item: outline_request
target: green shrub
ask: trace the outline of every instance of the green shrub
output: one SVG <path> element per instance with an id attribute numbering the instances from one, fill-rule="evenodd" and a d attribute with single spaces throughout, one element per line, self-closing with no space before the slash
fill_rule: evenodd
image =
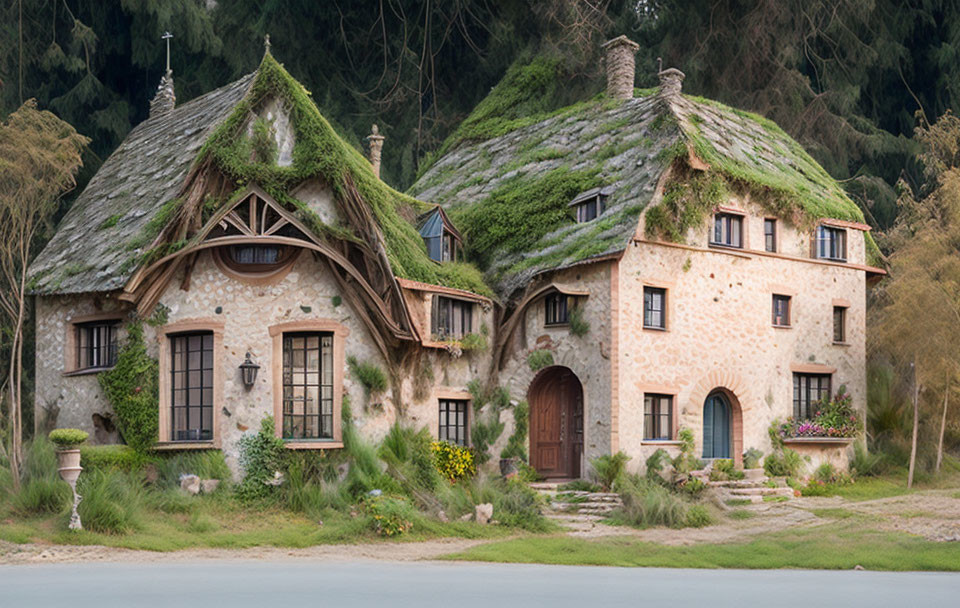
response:
<path id="1" fill-rule="evenodd" d="M 288 462 L 286 474 L 286 482 L 283 487 L 284 505 L 292 511 L 303 513 L 313 517 L 317 517 L 327 510 L 345 510 L 351 502 L 345 491 L 346 485 L 325 481 L 316 482 L 308 479 L 308 473 L 303 461 L 299 459 L 293 459 Z"/>
<path id="2" fill-rule="evenodd" d="M 754 469 L 762 467 L 761 460 L 763 456 L 763 452 L 755 448 L 751 447 L 744 453 L 743 457 L 744 469 Z"/>
<path id="3" fill-rule="evenodd" d="M 467 333 L 460 341 L 461 350 L 466 351 L 485 351 L 488 347 L 487 339 L 484 335 L 476 333 Z"/>
<path id="4" fill-rule="evenodd" d="M 590 323 L 584 319 L 582 306 L 575 306 L 569 310 L 568 318 L 569 328 L 571 334 L 577 337 L 583 337 L 590 331 Z"/>
<path id="5" fill-rule="evenodd" d="M 870 453 L 860 441 L 854 442 L 854 454 L 849 463 L 849 468 L 852 474 L 857 477 L 875 476 L 882 473 L 888 468 L 886 456 L 881 452 Z"/>
<path id="6" fill-rule="evenodd" d="M 707 489 L 707 484 L 700 479 L 692 476 L 676 485 L 677 489 L 683 493 L 688 495 L 693 498 L 698 498 Z"/>
<path id="7" fill-rule="evenodd" d="M 409 531 L 413 526 L 412 519 L 416 514 L 412 506 L 401 497 L 382 496 L 369 496 L 364 498 L 363 503 L 364 510 L 370 515 L 374 531 L 379 535 L 390 537 L 399 536 Z"/>
<path id="8" fill-rule="evenodd" d="M 217 479 L 223 481 L 231 480 L 232 474 L 226 463 L 224 453 L 219 450 L 204 450 L 202 451 L 190 451 L 167 453 L 162 454 L 152 462 L 156 466 L 160 485 L 168 487 L 178 487 L 182 475 L 196 475 L 202 479 Z M 274 475 L 271 470 L 270 476 Z"/>
<path id="9" fill-rule="evenodd" d="M 86 432 L 78 429 L 68 428 L 56 429 L 51 431 L 48 436 L 49 440 L 53 443 L 60 449 L 73 449 L 84 443 L 90 435 Z"/>
<path id="10" fill-rule="evenodd" d="M 442 476 L 435 465 L 435 455 L 431 446 L 433 439 L 425 426 L 417 430 L 409 426 L 402 425 L 398 422 L 394 424 L 380 445 L 377 453 L 381 460 L 388 465 L 387 473 L 391 475 L 406 495 L 414 497 L 425 507 L 433 507 L 427 494 L 434 492 L 442 482 Z"/>
<path id="11" fill-rule="evenodd" d="M 685 523 L 687 527 L 701 528 L 710 525 L 712 522 L 712 517 L 706 507 L 702 505 L 693 505 L 687 510 Z"/>
<path id="12" fill-rule="evenodd" d="M 593 476 L 605 491 L 612 489 L 621 479 L 624 475 L 626 470 L 626 463 L 632 458 L 625 453 L 621 451 L 611 455 L 605 454 L 591 460 L 590 462 L 593 472 Z"/>
<path id="13" fill-rule="evenodd" d="M 764 470 L 767 475 L 773 477 L 795 477 L 799 476 L 803 468 L 803 461 L 801 456 L 795 451 L 784 447 L 783 449 L 770 454 L 764 460 Z"/>
<path id="14" fill-rule="evenodd" d="M 691 472 L 702 468 L 700 460 L 696 457 L 695 450 L 695 440 L 693 432 L 688 428 L 681 428 L 678 432 L 678 438 L 681 442 L 680 453 L 671 461 L 676 475 L 687 475 Z"/>
<path id="15" fill-rule="evenodd" d="M 145 496 L 145 505 L 150 508 L 169 514 L 182 514 L 191 513 L 196 510 L 198 498 L 185 493 L 178 488 L 170 488 L 166 489 L 149 491 Z"/>
<path id="16" fill-rule="evenodd" d="M 535 372 L 547 367 L 554 365 L 554 360 L 552 352 L 547 349 L 538 349 L 533 351 L 528 355 L 527 360 L 530 369 Z"/>
<path id="17" fill-rule="evenodd" d="M 687 508 L 685 503 L 663 485 L 635 475 L 629 475 L 624 477 L 620 484 L 620 495 L 624 505 L 614 512 L 610 519 L 615 523 L 644 528 L 654 526 L 664 526 L 677 528 L 684 527 L 687 523 Z"/>
<path id="18" fill-rule="evenodd" d="M 81 446 L 81 465 L 85 470 L 114 468 L 119 470 L 130 471 L 136 469 L 145 462 L 143 455 L 138 453 L 126 445 L 98 445 L 94 446 Z"/>
<path id="19" fill-rule="evenodd" d="M 558 489 L 562 491 L 574 491 L 597 492 L 603 491 L 602 489 L 598 484 L 582 479 L 578 479 L 560 485 Z"/>
<path id="20" fill-rule="evenodd" d="M 156 360 L 150 357 L 147 353 L 142 324 L 134 323 L 127 325 L 127 339 L 117 356 L 117 362 L 111 370 L 98 374 L 98 380 L 103 391 L 117 416 L 117 425 L 121 435 L 129 446 L 140 453 L 146 453 L 154 444 L 159 433 L 158 390 L 158 365 Z"/>
<path id="21" fill-rule="evenodd" d="M 347 358 L 347 364 L 352 376 L 361 384 L 367 397 L 374 395 L 380 395 L 386 390 L 388 383 L 387 377 L 385 373 L 378 365 L 364 361 L 359 361 L 352 355 Z"/>
<path id="22" fill-rule="evenodd" d="M 196 512 L 194 512 L 191 516 L 186 528 L 188 532 L 199 534 L 212 532 L 218 530 L 220 526 L 214 519 L 209 516 Z"/>
<path id="23" fill-rule="evenodd" d="M 266 498 L 273 494 L 275 487 L 266 483 L 275 477 L 275 473 L 283 470 L 283 458 L 285 450 L 283 441 L 275 436 L 274 423 L 273 418 L 268 416 L 261 423 L 261 428 L 256 434 L 244 434 L 238 442 L 239 456 L 239 463 L 244 472 L 244 478 L 237 488 L 237 494 L 240 499 L 247 501 Z"/>
<path id="24" fill-rule="evenodd" d="M 710 473 L 710 480 L 713 481 L 740 480 L 746 476 L 743 471 L 735 469 L 734 462 L 730 459 L 721 459 L 714 461 L 713 467 Z"/>
<path id="25" fill-rule="evenodd" d="M 645 463 L 645 473 L 647 478 L 658 483 L 663 481 L 662 473 L 664 469 L 665 463 L 670 462 L 669 454 L 662 448 L 657 448 L 647 459 Z"/>
<path id="26" fill-rule="evenodd" d="M 79 477 L 78 491 L 83 497 L 78 509 L 84 528 L 91 531 L 112 534 L 123 534 L 139 529 L 141 525 L 145 491 L 142 486 L 128 474 L 114 470 L 95 470 Z"/>
<path id="27" fill-rule="evenodd" d="M 474 422 L 471 428 L 471 439 L 475 452 L 476 465 L 482 465 L 489 461 L 491 456 L 489 451 L 491 446 L 499 439 L 505 427 L 505 423 L 500 420 L 500 409 L 499 405 L 494 405 L 487 414 L 474 416 Z"/>
<path id="28" fill-rule="evenodd" d="M 828 462 L 824 462 L 814 471 L 813 479 L 825 483 L 831 482 L 834 478 L 836 474 L 836 470 L 833 464 Z"/>
<path id="29" fill-rule="evenodd" d="M 58 477 L 58 461 L 53 444 L 44 438 L 36 438 L 25 446 L 22 480 L 20 491 L 11 497 L 12 506 L 15 512 L 26 516 L 61 512 L 70 504 L 72 497 L 69 486 Z"/>

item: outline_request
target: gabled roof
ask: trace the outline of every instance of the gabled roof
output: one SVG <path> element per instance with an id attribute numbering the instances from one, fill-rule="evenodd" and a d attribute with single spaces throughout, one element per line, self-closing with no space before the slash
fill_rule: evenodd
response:
<path id="1" fill-rule="evenodd" d="M 239 80 L 194 99 L 165 114 L 154 116 L 137 125 L 100 168 L 60 223 L 55 234 L 30 267 L 31 288 L 37 294 L 99 292 L 121 288 L 135 269 L 129 261 L 151 244 L 141 238 L 147 226 L 164 204 L 176 196 L 197 154 L 214 127 L 222 121 L 246 93 L 253 79 L 251 74 Z"/>
<path id="2" fill-rule="evenodd" d="M 664 88 L 637 92 L 635 98 L 622 102 L 601 96 L 558 111 L 533 124 L 517 119 L 521 127 L 482 141 L 458 141 L 419 178 L 409 193 L 442 205 L 462 230 L 471 256 L 478 259 L 503 300 L 512 298 L 538 274 L 623 252 L 638 228 L 638 218 L 670 176 L 667 171 L 678 161 L 707 175 L 723 177 L 722 183 L 768 195 L 756 198 L 776 213 L 798 220 L 828 217 L 862 223 L 864 215 L 831 177 L 795 141 L 769 120 L 707 100 L 676 93 Z M 601 192 L 608 195 L 605 212 L 593 221 L 577 224 L 568 208 L 572 200 Z M 690 220 L 691 205 L 659 214 L 674 226 Z M 519 229 L 529 238 L 513 238 Z"/>

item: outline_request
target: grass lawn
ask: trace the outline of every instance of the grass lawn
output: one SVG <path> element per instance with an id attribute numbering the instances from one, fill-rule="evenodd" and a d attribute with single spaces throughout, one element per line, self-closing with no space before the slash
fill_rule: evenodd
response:
<path id="1" fill-rule="evenodd" d="M 933 570 L 960 571 L 960 543 L 934 543 L 908 534 L 865 529 L 861 524 L 849 521 L 829 524 L 815 528 L 778 532 L 744 543 L 707 544 L 688 546 L 667 546 L 621 537 L 609 537 L 592 540 L 557 536 L 516 539 L 486 544 L 443 558 L 451 560 L 578 565 L 763 569 L 786 568 L 823 569 L 853 569 L 857 564 L 872 570 Z"/>
<path id="2" fill-rule="evenodd" d="M 246 508 L 229 496 L 192 497 L 189 513 L 168 513 L 157 510 L 146 510 L 139 516 L 135 529 L 125 534 L 110 534 L 88 531 L 72 532 L 67 529 L 67 514 L 31 517 L 0 516 L 0 540 L 17 543 L 43 542 L 56 544 L 97 545 L 156 551 L 172 551 L 191 548 L 242 548 L 260 546 L 300 548 L 324 544 L 378 542 L 407 542 L 446 537 L 499 539 L 518 534 L 517 529 L 500 526 L 485 526 L 470 522 L 454 522 L 444 523 L 424 517 L 417 520 L 411 530 L 400 537 L 391 539 L 381 537 L 374 532 L 367 517 L 361 516 L 355 518 L 331 510 L 323 519 L 323 525 L 307 516 L 279 508 Z"/>

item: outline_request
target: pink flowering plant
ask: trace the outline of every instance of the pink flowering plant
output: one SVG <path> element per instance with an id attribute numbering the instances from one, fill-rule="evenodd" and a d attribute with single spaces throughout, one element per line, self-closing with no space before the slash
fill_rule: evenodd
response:
<path id="1" fill-rule="evenodd" d="M 831 398 L 824 397 L 819 403 L 812 419 L 808 420 L 797 420 L 791 417 L 787 421 L 780 425 L 779 434 L 781 438 L 818 437 L 853 438 L 863 432 L 863 421 L 853 407 L 852 398 L 846 390 L 846 386 L 841 386 L 836 394 Z"/>

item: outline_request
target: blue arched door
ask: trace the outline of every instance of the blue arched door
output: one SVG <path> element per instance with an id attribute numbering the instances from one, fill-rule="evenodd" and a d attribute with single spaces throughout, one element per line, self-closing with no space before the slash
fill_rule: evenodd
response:
<path id="1" fill-rule="evenodd" d="M 708 396 L 705 402 L 703 412 L 703 458 L 707 459 L 722 458 L 726 459 L 731 457 L 730 453 L 731 423 L 731 409 L 728 399 L 720 392 L 715 392 Z"/>

